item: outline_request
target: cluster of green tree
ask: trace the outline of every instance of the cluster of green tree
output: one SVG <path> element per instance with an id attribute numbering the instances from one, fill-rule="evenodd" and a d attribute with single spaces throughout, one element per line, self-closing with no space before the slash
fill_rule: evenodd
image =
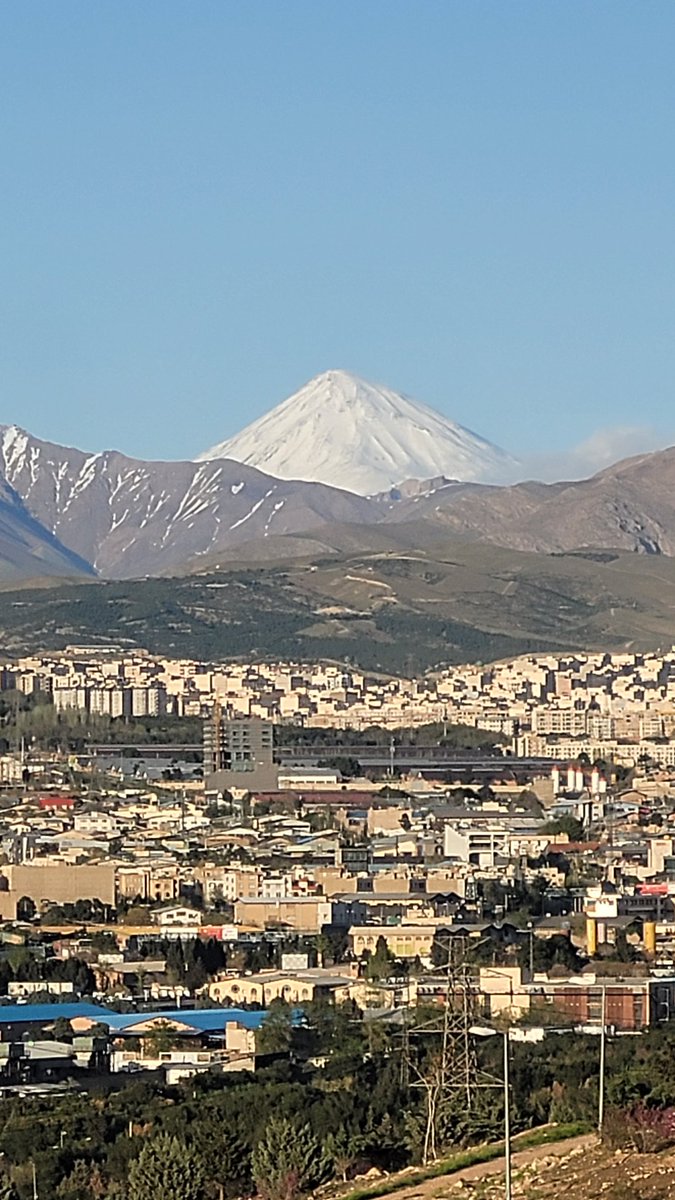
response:
<path id="1" fill-rule="evenodd" d="M 485 879 L 480 882 L 480 896 L 485 917 L 492 916 L 500 919 L 504 917 L 511 923 L 526 924 L 529 919 L 544 916 L 544 897 L 549 885 L 545 876 L 537 875 L 533 879 L 525 881 L 518 879 L 506 882 L 494 879 Z"/>
<path id="2" fill-rule="evenodd" d="M 244 972 L 253 972 L 280 967 L 284 953 L 307 953 L 311 962 L 330 965 L 338 961 L 347 949 L 347 936 L 337 932 L 330 935 L 324 934 L 314 937 L 301 937 L 290 934 L 284 937 L 262 938 L 253 943 L 225 943 L 217 939 L 165 940 L 158 939 L 143 944 L 142 955 L 149 958 L 162 957 L 166 960 L 168 975 L 175 984 L 183 984 L 190 989 L 198 988 L 219 972 L 226 969 Z"/>
<path id="3" fill-rule="evenodd" d="M 89 995 L 95 990 L 95 977 L 89 965 L 79 958 L 63 959 L 45 956 L 25 946 L 12 946 L 0 959 L 0 994 L 6 995 L 10 981 L 51 982 L 63 982 L 71 984 L 74 994 Z M 62 1000 L 60 996 L 48 996 L 46 988 L 44 992 L 37 993 L 33 998 L 42 1001 L 46 999 Z"/>
<path id="4" fill-rule="evenodd" d="M 576 818 L 570 815 L 564 815 L 550 821 L 542 827 L 542 832 L 554 836 L 563 834 L 568 837 L 570 842 L 583 842 L 586 838 L 583 822 Z"/>
<path id="5" fill-rule="evenodd" d="M 15 747 L 23 737 L 26 743 L 44 749 L 69 751 L 74 753 L 86 751 L 96 744 L 200 744 L 202 739 L 202 723 L 198 718 L 165 716 L 155 717 L 112 717 L 100 714 L 91 714 L 79 709 L 56 710 L 47 694 L 38 692 L 28 697 L 17 691 L 0 692 L 0 752 Z"/>
<path id="6" fill-rule="evenodd" d="M 41 913 L 41 924 L 46 925 L 58 925 L 65 922 L 74 923 L 102 923 L 114 920 L 116 911 L 114 907 L 96 899 L 83 899 L 73 902 L 66 902 L 60 905 L 52 904 Z"/>
<path id="7" fill-rule="evenodd" d="M 342 747 L 389 747 L 393 738 L 396 746 L 449 746 L 463 750 L 474 749 L 487 749 L 504 740 L 502 736 L 487 730 L 464 725 L 436 722 L 418 726 L 393 729 L 375 725 L 363 729 L 345 728 L 305 727 L 292 724 L 281 724 L 274 727 L 275 743 L 280 747 L 328 747 L 338 749 Z"/>
<path id="8" fill-rule="evenodd" d="M 20 1200 L 31 1200 L 34 1168 L 39 1194 L 62 1200 L 157 1200 L 199 1200 L 257 1192 L 267 1200 L 296 1200 L 329 1178 L 346 1179 L 360 1167 L 375 1165 L 391 1170 L 421 1160 L 427 1118 L 424 1089 L 414 1085 L 434 1071 L 442 1036 L 438 1019 L 430 1034 L 430 1010 L 415 1011 L 405 1039 L 395 1026 L 359 1020 L 351 1007 L 333 1009 L 308 1005 L 304 1024 L 277 1007 L 266 1032 L 268 1053 L 290 1052 L 255 1075 L 199 1076 L 173 1088 L 135 1082 L 120 1090 L 41 1097 L 6 1097 L 0 1110 L 0 1149 L 2 1168 Z M 551 1032 L 542 1044 L 511 1044 L 513 1128 L 524 1129 L 551 1121 L 594 1121 L 598 1104 L 599 1039 Z M 663 1026 L 637 1039 L 611 1039 L 607 1048 L 607 1111 L 645 1111 L 640 1128 L 663 1131 L 669 1118 L 657 1116 L 675 1106 L 675 1078 L 671 1069 L 675 1048 L 675 1029 Z M 464 1090 L 445 1090 L 436 1115 L 438 1153 L 501 1135 L 503 1125 L 500 1046 L 495 1038 L 479 1044 L 480 1066 L 495 1087 L 476 1090 L 469 1105 Z M 311 1060 L 326 1059 L 324 1068 L 310 1067 Z"/>

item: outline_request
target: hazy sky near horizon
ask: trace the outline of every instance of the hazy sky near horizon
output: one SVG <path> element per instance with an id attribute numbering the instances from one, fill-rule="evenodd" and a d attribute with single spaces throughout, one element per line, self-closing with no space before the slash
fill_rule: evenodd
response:
<path id="1" fill-rule="evenodd" d="M 199 0 L 123 0 L 93 4 L 86 0 L 0 3 L 0 244 L 0 422 L 20 424 L 39 436 L 93 450 L 111 446 L 145 458 L 187 458 L 235 432 L 324 369 L 342 367 L 406 392 L 550 472 L 551 461 L 603 465 L 607 459 L 675 440 L 675 155 L 675 7 L 670 0 L 559 0 Z"/>

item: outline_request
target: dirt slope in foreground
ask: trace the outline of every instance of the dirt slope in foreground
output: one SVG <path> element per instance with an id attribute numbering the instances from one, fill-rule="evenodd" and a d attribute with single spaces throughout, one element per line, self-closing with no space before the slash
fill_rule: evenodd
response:
<path id="1" fill-rule="evenodd" d="M 541 1147 L 516 1154 L 513 1166 L 513 1200 L 664 1200 L 675 1199 L 675 1149 L 652 1155 L 610 1151 L 597 1145 L 594 1138 L 581 1138 L 556 1146 Z M 396 1200 L 457 1200 L 461 1197 L 478 1200 L 504 1200 L 503 1159 L 469 1168 L 455 1175 L 429 1181 L 416 1187 L 405 1188 L 394 1194 Z"/>

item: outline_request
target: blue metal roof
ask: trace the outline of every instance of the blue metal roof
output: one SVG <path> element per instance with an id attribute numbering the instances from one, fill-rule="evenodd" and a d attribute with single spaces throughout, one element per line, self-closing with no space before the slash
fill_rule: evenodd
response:
<path id="1" fill-rule="evenodd" d="M 157 1021 L 177 1021 L 201 1033 L 222 1032 L 226 1024 L 236 1022 L 248 1029 L 258 1029 L 268 1015 L 266 1011 L 251 1011 L 235 1008 L 220 1008 L 216 1009 L 177 1009 L 148 1012 L 143 1011 L 132 1013 L 111 1013 L 102 1019 L 113 1030 L 122 1032 L 142 1023 Z"/>
<path id="2" fill-rule="evenodd" d="M 85 1017 L 108 1024 L 111 1017 L 119 1016 L 110 1009 L 91 1003 L 84 1002 L 80 1003 L 62 1003 L 22 1004 L 0 1005 L 0 1024 L 25 1023 L 41 1023 L 54 1021 L 60 1018 L 68 1020 Z"/>
<path id="3" fill-rule="evenodd" d="M 121 1013 L 100 1005 L 83 1002 L 75 1003 L 0 1005 L 0 1024 L 28 1023 L 43 1024 L 53 1022 L 60 1018 L 68 1020 L 84 1017 L 106 1025 L 112 1030 L 122 1032 L 138 1024 L 157 1020 L 178 1021 L 199 1033 L 222 1032 L 228 1023 L 236 1022 L 248 1029 L 257 1030 L 268 1015 L 266 1011 L 252 1011 L 236 1008 L 198 1009 L 178 1009 Z"/>

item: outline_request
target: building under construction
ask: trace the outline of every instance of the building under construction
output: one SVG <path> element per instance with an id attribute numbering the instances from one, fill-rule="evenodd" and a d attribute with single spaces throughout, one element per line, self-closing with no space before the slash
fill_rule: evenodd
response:
<path id="1" fill-rule="evenodd" d="M 270 791 L 278 788 L 278 768 L 274 761 L 273 724 L 260 719 L 233 719 L 224 714 L 220 705 L 215 704 L 213 714 L 204 722 L 204 769 L 206 790 L 219 792 L 237 789 Z"/>

